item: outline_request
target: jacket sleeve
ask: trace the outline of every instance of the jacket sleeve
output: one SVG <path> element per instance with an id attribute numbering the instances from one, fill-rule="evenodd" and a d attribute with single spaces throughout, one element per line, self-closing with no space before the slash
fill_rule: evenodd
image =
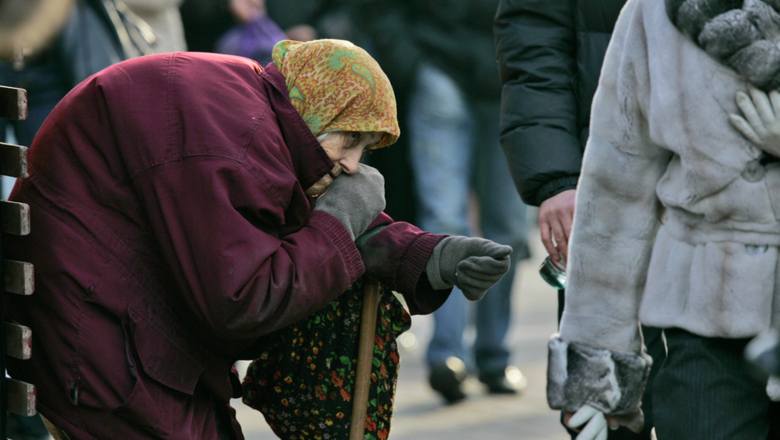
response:
<path id="1" fill-rule="evenodd" d="M 147 209 L 152 233 L 181 293 L 184 303 L 213 336 L 228 339 L 253 339 L 302 319 L 323 307 L 345 291 L 364 271 L 359 253 L 347 231 L 335 217 L 320 211 L 312 212 L 305 225 L 299 229 L 282 233 L 290 201 L 280 200 L 280 187 L 271 187 L 241 163 L 231 159 L 213 156 L 192 156 L 149 168 L 135 178 L 135 185 Z M 305 200 L 292 200 L 305 210 L 309 210 Z M 296 181 L 291 174 L 289 181 L 292 186 Z"/>
<path id="2" fill-rule="evenodd" d="M 391 218 L 383 213 L 372 223 L 366 235 L 371 237 L 363 243 L 361 239 L 357 240 L 367 275 L 375 278 L 392 289 L 403 295 L 411 314 L 428 314 L 436 310 L 446 301 L 452 289 L 435 290 L 431 285 L 425 272 L 427 262 L 435 246 L 446 236 L 423 231 L 408 222 L 393 222 Z M 379 231 L 372 235 L 372 231 Z"/>
<path id="3" fill-rule="evenodd" d="M 501 142 L 518 190 L 525 203 L 537 206 L 550 197 L 562 191 L 575 188 L 580 170 L 583 150 L 578 131 L 578 107 L 576 95 L 576 61 L 575 6 L 572 0 L 549 1 L 541 0 L 500 0 L 494 28 L 502 91 L 501 116 Z"/>
<path id="4" fill-rule="evenodd" d="M 593 107 L 590 138 L 585 153 L 577 200 L 567 271 L 566 303 L 560 327 L 560 338 L 551 342 L 548 369 L 548 402 L 551 407 L 573 412 L 586 403 L 606 413 L 624 416 L 630 422 L 641 427 L 640 402 L 652 361 L 643 351 L 638 312 L 661 208 L 655 189 L 672 155 L 651 141 L 646 118 L 650 86 L 642 3 L 630 1 L 621 15 L 607 53 Z"/>

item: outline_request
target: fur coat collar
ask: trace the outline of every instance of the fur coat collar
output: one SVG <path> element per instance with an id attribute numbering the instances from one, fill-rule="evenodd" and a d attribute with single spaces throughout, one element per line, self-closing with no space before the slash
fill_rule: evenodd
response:
<path id="1" fill-rule="evenodd" d="M 665 0 L 667 13 L 672 23 L 715 59 L 733 69 L 760 89 L 769 90 L 780 88 L 780 49 L 777 44 L 780 40 L 780 0 Z"/>

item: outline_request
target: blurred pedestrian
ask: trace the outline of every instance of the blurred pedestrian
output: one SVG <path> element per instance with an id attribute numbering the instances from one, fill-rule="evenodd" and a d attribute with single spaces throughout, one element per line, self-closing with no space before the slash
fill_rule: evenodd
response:
<path id="1" fill-rule="evenodd" d="M 774 43 L 780 32 L 780 15 L 771 2 L 712 0 L 704 7 L 696 0 L 673 1 L 629 0 L 619 16 L 594 98 L 589 137 L 577 192 L 575 217 L 569 247 L 566 302 L 558 337 L 551 339 L 548 372 L 548 403 L 572 415 L 569 425 L 583 427 L 579 439 L 606 438 L 607 427 L 622 425 L 639 432 L 644 424 L 642 394 L 645 385 L 653 387 L 652 421 L 659 439 L 775 439 L 780 433 L 780 395 L 750 375 L 743 357 L 748 339 L 780 321 L 780 291 L 777 280 L 779 238 L 777 193 L 780 180 L 776 145 L 763 129 L 757 131 L 762 135 L 745 137 L 730 124 L 741 110 L 753 129 L 778 119 L 766 93 L 777 96 L 780 53 Z M 668 352 L 653 383 L 647 383 L 652 361 L 644 348 L 639 322 L 663 329 Z"/>
<path id="2" fill-rule="evenodd" d="M 399 136 L 392 88 L 375 61 L 357 46 L 339 40 L 319 40 L 307 44 L 288 41 L 280 43 L 267 70 L 247 58 L 187 52 L 141 57 L 112 66 L 83 82 L 63 99 L 46 120 L 29 151 L 30 177 L 18 182 L 10 199 L 29 204 L 33 220 L 31 235 L 4 240 L 6 256 L 36 265 L 36 295 L 8 298 L 7 317 L 32 328 L 36 355 L 24 362 L 9 360 L 8 371 L 14 377 L 37 385 L 39 413 L 72 439 L 113 438 L 242 438 L 228 400 L 242 395 L 233 362 L 251 357 L 261 337 L 321 310 L 366 272 L 404 294 L 410 309 L 425 313 L 441 305 L 454 285 L 476 300 L 509 269 L 511 248 L 484 239 L 436 235 L 393 221 L 382 213 L 384 193 L 382 175 L 358 162 L 364 150 L 388 146 Z M 354 242 L 369 226 L 387 226 L 365 241 L 371 252 L 360 251 Z"/>
<path id="3" fill-rule="evenodd" d="M 0 84 L 27 89 L 28 103 L 28 119 L 21 121 L 0 121 L 0 140 L 6 136 L 6 124 L 11 124 L 16 138 L 20 144 L 29 146 L 39 128 L 52 109 L 68 91 L 85 78 L 112 64 L 141 53 L 139 47 L 149 48 L 148 42 L 144 41 L 133 32 L 127 30 L 134 23 L 111 20 L 112 15 L 118 12 L 113 1 L 80 0 L 74 3 L 63 27 L 49 43 L 25 55 L 23 45 L 18 60 L 0 60 Z M 136 37 L 124 41 L 120 33 Z"/>
<path id="4" fill-rule="evenodd" d="M 265 15 L 276 24 L 285 24 L 276 20 L 277 9 L 272 9 L 273 13 L 268 15 L 266 0 L 183 0 L 180 9 L 188 50 L 202 52 L 218 52 L 217 45 L 220 38 L 236 26 L 243 26 L 262 20 Z M 283 30 L 288 38 L 297 41 L 310 41 L 318 37 L 316 30 L 309 25 L 292 26 Z M 281 7 L 285 10 L 290 9 L 294 15 L 301 15 L 310 13 L 309 1 L 302 5 L 298 2 L 284 2 Z M 318 5 L 321 1 L 313 2 Z"/>
<path id="5" fill-rule="evenodd" d="M 410 156 L 418 198 L 417 223 L 422 229 L 445 234 L 470 235 L 479 232 L 488 239 L 510 245 L 515 249 L 515 263 L 528 257 L 525 229 L 525 208 L 515 190 L 498 140 L 500 92 L 491 24 L 497 7 L 497 1 L 454 0 L 448 1 L 395 1 L 376 0 L 359 3 L 357 20 L 370 36 L 377 58 L 386 69 L 399 94 L 406 94 L 409 104 L 407 115 Z M 463 339 L 470 308 L 461 295 L 453 295 L 434 315 L 434 330 L 426 355 L 430 373 L 430 385 L 449 402 L 456 402 L 466 397 L 461 385 L 467 376 L 467 364 L 474 362 L 480 379 L 491 393 L 515 393 L 524 386 L 525 379 L 517 368 L 510 365 L 511 353 L 504 342 L 512 317 L 511 296 L 515 273 L 514 266 L 481 302 L 474 305 L 476 337 L 473 347 L 467 347 Z M 469 203 L 471 194 L 477 197 L 473 207 L 479 218 L 479 225 L 470 222 Z"/>
<path id="6" fill-rule="evenodd" d="M 264 2 L 261 1 L 261 9 L 250 19 L 244 23 L 238 24 L 219 37 L 214 50 L 219 53 L 241 56 L 255 60 L 263 67 L 272 61 L 272 54 L 274 46 L 280 41 L 287 39 L 287 35 L 266 12 Z"/>
<path id="7" fill-rule="evenodd" d="M 527 0 L 501 0 L 496 16 L 495 33 L 503 89 L 501 119 L 501 142 L 519 193 L 527 204 L 539 207 L 538 219 L 542 241 L 553 262 L 563 268 L 568 257 L 568 244 L 574 215 L 576 189 L 588 135 L 592 98 L 598 84 L 598 78 L 613 28 L 625 0 L 542 2 Z M 643 432 L 637 435 L 626 428 L 609 432 L 609 439 L 649 439 L 652 426 L 652 396 L 648 387 L 643 398 L 646 422 Z M 665 350 L 660 329 L 643 327 L 644 342 L 655 363 L 653 375 L 665 357 Z M 559 321 L 564 307 L 565 291 L 559 293 Z"/>
<path id="8" fill-rule="evenodd" d="M 186 51 L 187 49 L 181 15 L 179 9 L 184 0 L 121 0 L 133 13 L 150 26 L 155 35 L 154 53 L 164 53 L 182 51 Z"/>
<path id="9" fill-rule="evenodd" d="M 263 0 L 183 0 L 180 7 L 180 11 L 186 43 L 189 51 L 206 52 L 215 52 L 218 39 L 226 32 L 235 26 L 247 23 L 262 13 L 264 9 Z"/>
<path id="10" fill-rule="evenodd" d="M 47 27 L 47 34 L 54 35 L 34 46 L 25 38 L 18 39 L 15 53 L 0 60 L 0 85 L 23 88 L 27 91 L 28 118 L 22 121 L 0 121 L 0 140 L 5 139 L 7 124 L 11 124 L 16 141 L 24 145 L 30 145 L 35 134 L 52 109 L 67 92 L 82 80 L 114 63 L 153 51 L 154 38 L 146 31 L 151 29 L 147 23 L 128 10 L 125 4 L 111 0 L 80 0 L 72 2 L 60 2 L 68 8 L 63 12 L 64 20 L 56 20 L 52 29 Z M 43 13 L 53 14 L 48 5 L 42 9 Z M 29 22 L 36 23 L 38 19 L 30 18 Z M 143 0 L 129 0 L 143 4 Z"/>

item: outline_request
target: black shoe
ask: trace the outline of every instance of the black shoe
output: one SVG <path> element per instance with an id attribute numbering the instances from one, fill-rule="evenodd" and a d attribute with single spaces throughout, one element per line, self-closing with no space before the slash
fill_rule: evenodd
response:
<path id="1" fill-rule="evenodd" d="M 516 394 L 524 390 L 527 385 L 527 380 L 518 368 L 514 366 L 509 366 L 503 371 L 492 373 L 484 373 L 479 375 L 479 380 L 487 386 L 490 394 Z"/>
<path id="2" fill-rule="evenodd" d="M 466 395 L 462 389 L 462 384 L 466 379 L 468 374 L 464 363 L 456 357 L 449 357 L 444 364 L 431 366 L 431 370 L 429 380 L 431 388 L 440 393 L 449 404 L 455 403 L 466 398 Z"/>

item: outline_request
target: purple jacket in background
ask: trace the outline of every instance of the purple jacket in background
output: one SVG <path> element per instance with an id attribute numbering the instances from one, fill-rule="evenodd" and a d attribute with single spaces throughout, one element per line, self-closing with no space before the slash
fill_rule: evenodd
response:
<path id="1" fill-rule="evenodd" d="M 248 355 L 259 338 L 316 312 L 346 290 L 365 270 L 405 296 L 412 313 L 430 313 L 445 301 L 450 291 L 434 291 L 423 272 L 429 254 L 442 236 L 424 232 L 407 223 L 395 223 L 383 213 L 373 225 L 390 225 L 369 240 L 373 252 L 365 266 L 346 229 L 331 214 L 311 210 L 304 191 L 334 166 L 288 99 L 284 76 L 272 65 L 266 70 L 246 58 L 200 53 L 176 53 L 141 57 L 115 65 L 81 83 L 58 104 L 42 127 L 29 151 L 30 177 L 19 181 L 10 198 L 31 206 L 32 234 L 22 237 L 3 236 L 8 258 L 34 263 L 36 292 L 31 296 L 6 295 L 7 318 L 33 328 L 33 357 L 26 361 L 8 360 L 10 375 L 36 385 L 39 412 L 76 439 L 217 439 L 214 411 L 227 414 L 229 398 L 240 396 L 240 384 L 231 369 L 235 361 Z"/>
<path id="2" fill-rule="evenodd" d="M 286 34 L 266 13 L 248 22 L 234 27 L 220 37 L 216 44 L 216 52 L 246 57 L 254 60 L 264 66 L 272 61 L 272 53 L 274 45 L 278 42 L 287 39 Z"/>

